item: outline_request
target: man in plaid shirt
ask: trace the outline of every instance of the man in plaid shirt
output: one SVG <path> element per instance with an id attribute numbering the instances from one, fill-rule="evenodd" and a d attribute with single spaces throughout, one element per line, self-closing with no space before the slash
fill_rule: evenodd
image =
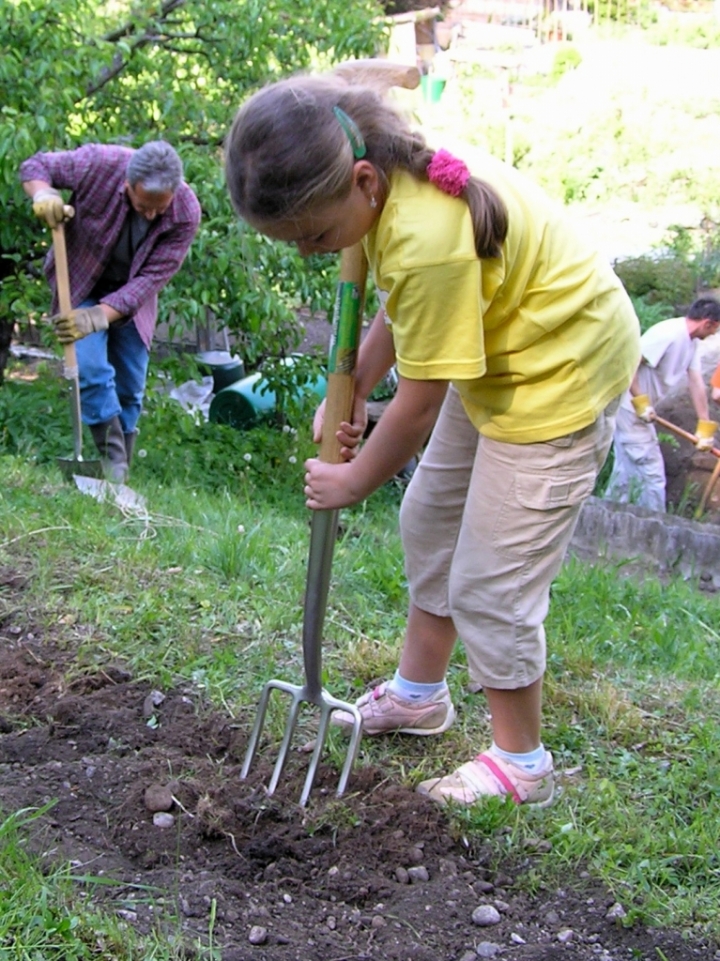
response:
<path id="1" fill-rule="evenodd" d="M 89 144 L 71 151 L 39 152 L 20 165 L 20 178 L 25 191 L 33 200 L 33 212 L 53 229 L 67 219 L 61 190 L 68 190 L 75 214 L 65 227 L 73 311 L 52 318 L 61 342 L 76 342 L 83 421 L 89 425 L 109 479 L 123 482 L 127 476 L 144 395 L 150 348 L 157 319 L 157 295 L 179 269 L 199 226 L 201 210 L 195 194 L 183 180 L 182 162 L 174 149 L 164 141 L 154 141 L 135 150 L 120 146 Z M 58 309 L 54 258 L 51 250 L 44 267 L 53 292 L 53 313 Z"/>

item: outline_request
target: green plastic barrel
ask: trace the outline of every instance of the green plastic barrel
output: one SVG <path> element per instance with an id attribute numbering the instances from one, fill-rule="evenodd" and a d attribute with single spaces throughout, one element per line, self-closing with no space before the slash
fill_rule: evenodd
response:
<path id="1" fill-rule="evenodd" d="M 213 392 L 217 393 L 228 386 L 236 382 L 245 376 L 244 362 L 238 357 L 233 356 L 227 351 L 205 351 L 197 354 L 196 358 L 200 370 L 213 378 Z"/>
<path id="2" fill-rule="evenodd" d="M 428 74 L 421 76 L 421 87 L 423 98 L 426 102 L 432 103 L 436 103 L 440 101 L 443 92 L 446 84 L 446 79 Z"/>
<path id="3" fill-rule="evenodd" d="M 276 394 L 268 388 L 268 383 L 262 372 L 255 372 L 232 384 L 216 393 L 209 408 L 209 418 L 211 422 L 228 425 L 240 430 L 249 430 L 274 411 L 276 404 Z M 319 376 L 314 380 L 298 390 L 314 394 L 319 401 L 325 397 L 328 383 L 324 377 Z M 283 362 L 290 365 L 294 362 L 293 358 L 286 358 Z"/>

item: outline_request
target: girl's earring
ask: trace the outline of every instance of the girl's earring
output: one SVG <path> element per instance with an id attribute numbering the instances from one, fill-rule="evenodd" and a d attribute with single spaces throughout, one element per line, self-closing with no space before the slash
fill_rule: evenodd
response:
<path id="1" fill-rule="evenodd" d="M 372 194 L 369 203 L 370 207 L 374 209 L 375 208 L 377 207 L 377 201 L 375 196 L 373 195 Z"/>

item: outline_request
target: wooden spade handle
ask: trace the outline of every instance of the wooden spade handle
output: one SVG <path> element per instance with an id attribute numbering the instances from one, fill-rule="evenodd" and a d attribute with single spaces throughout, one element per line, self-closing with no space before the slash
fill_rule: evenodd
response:
<path id="1" fill-rule="evenodd" d="M 411 66 L 382 59 L 362 59 L 345 61 L 333 69 L 334 74 L 344 79 L 349 83 L 373 87 L 379 91 L 385 93 L 393 86 L 409 89 L 416 89 L 420 83 L 420 71 L 415 65 Z"/>
<path id="2" fill-rule="evenodd" d="M 333 333 L 328 362 L 328 381 L 322 439 L 319 454 L 320 460 L 336 464 L 342 462 L 341 447 L 335 433 L 343 421 L 351 422 L 353 408 L 355 380 L 354 376 L 358 350 L 367 271 L 367 263 L 362 244 L 357 244 L 341 251 L 340 277 L 337 289 L 333 322 Z"/>
<path id="3" fill-rule="evenodd" d="M 695 519 L 699 519 L 705 511 L 708 502 L 711 496 L 720 474 L 720 459 L 718 459 L 706 486 L 695 514 Z"/>
<path id="4" fill-rule="evenodd" d="M 75 343 L 63 344 L 64 358 L 64 376 L 70 383 L 70 400 L 73 431 L 74 459 L 79 462 L 82 458 L 82 422 L 79 377 Z M 62 314 L 68 314 L 72 309 L 64 225 L 60 224 L 52 230 L 59 309 Z M 69 217 L 75 213 L 71 207 L 66 207 L 66 211 L 70 211 Z"/>
<path id="5" fill-rule="evenodd" d="M 690 442 L 695 445 L 698 439 L 696 435 L 691 433 L 668 421 L 657 415 L 653 415 L 652 422 L 665 429 Z M 713 447 L 706 450 L 720 459 L 720 449 Z"/>
<path id="6" fill-rule="evenodd" d="M 72 308 L 70 289 L 68 264 L 64 228 L 64 224 L 52 229 L 53 247 L 54 251 L 59 309 L 61 314 L 68 314 Z M 77 365 L 76 352 L 74 343 L 63 344 L 64 352 L 65 375 L 68 379 L 77 378 Z"/>

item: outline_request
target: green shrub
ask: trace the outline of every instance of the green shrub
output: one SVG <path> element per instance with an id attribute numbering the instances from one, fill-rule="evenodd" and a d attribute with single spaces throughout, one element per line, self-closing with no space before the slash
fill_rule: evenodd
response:
<path id="1" fill-rule="evenodd" d="M 645 255 L 614 262 L 614 269 L 631 298 L 641 298 L 649 305 L 663 304 L 669 307 L 673 311 L 682 309 L 690 304 L 695 297 L 698 285 L 696 274 L 692 266 L 683 258 L 675 254 L 657 256 Z"/>
<path id="2" fill-rule="evenodd" d="M 673 253 L 687 261 L 695 273 L 697 290 L 720 287 L 720 230 L 715 222 L 706 217 L 698 228 L 692 230 L 678 225 L 670 226 L 668 233 L 667 246 Z"/>
<path id="3" fill-rule="evenodd" d="M 646 39 L 650 43 L 662 46 L 679 45 L 688 46 L 700 49 L 712 49 L 720 45 L 720 24 L 714 15 L 687 18 L 680 15 L 665 17 L 659 22 L 654 23 L 647 32 Z"/>
<path id="4" fill-rule="evenodd" d="M 641 297 L 632 297 L 633 305 L 640 324 L 641 331 L 644 332 L 653 325 L 661 321 L 669 318 L 675 315 L 676 311 L 664 303 L 655 303 L 649 304 Z"/>
<path id="5" fill-rule="evenodd" d="M 578 50 L 571 46 L 563 46 L 555 55 L 551 70 L 551 79 L 558 80 L 566 73 L 577 68 L 582 61 L 582 57 Z"/>

